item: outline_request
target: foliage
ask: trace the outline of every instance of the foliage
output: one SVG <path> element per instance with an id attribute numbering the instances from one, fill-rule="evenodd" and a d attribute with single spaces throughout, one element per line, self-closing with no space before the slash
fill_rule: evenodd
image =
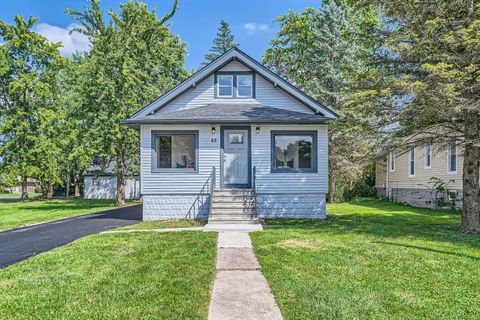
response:
<path id="1" fill-rule="evenodd" d="M 471 235 L 459 235 L 460 217 L 457 211 L 418 208 L 372 199 L 362 199 L 349 203 L 327 205 L 327 220 L 310 220 L 290 219 L 266 220 L 264 231 L 251 234 L 254 250 L 285 319 L 477 319 L 480 315 L 480 287 L 477 280 L 480 276 L 480 237 Z"/>
<path id="2" fill-rule="evenodd" d="M 463 184 L 464 189 L 462 231 L 476 233 L 480 232 L 480 102 L 480 54 L 480 3 L 476 1 L 439 1 L 396 0 L 392 1 L 380 1 L 384 6 L 389 29 L 384 30 L 385 36 L 383 64 L 391 66 L 391 77 L 396 80 L 391 84 L 391 89 L 404 101 L 392 118 L 400 122 L 398 137 L 414 137 L 418 144 L 426 140 L 443 144 L 454 142 L 462 145 L 464 151 Z"/>
<path id="3" fill-rule="evenodd" d="M 449 191 L 448 186 L 451 183 L 455 180 L 444 181 L 443 179 L 435 177 L 431 177 L 429 183 L 429 184 L 434 191 L 435 192 L 433 200 L 429 200 L 425 203 L 429 204 L 433 204 L 436 208 L 441 208 L 449 206 L 454 210 L 456 206 L 456 192 L 452 191 Z"/>
<path id="4" fill-rule="evenodd" d="M 2 141 L 0 145 L 1 169 L 11 176 L 20 175 L 22 180 L 22 185 L 26 185 L 28 177 L 37 176 L 47 190 L 55 183 L 60 182 L 58 158 L 60 154 L 58 135 L 60 128 L 58 124 L 62 116 L 61 107 L 58 102 L 57 76 L 65 63 L 65 59 L 61 57 L 58 50 L 59 44 L 51 44 L 47 39 L 31 30 L 38 19 L 30 17 L 27 21 L 19 16 L 15 16 L 15 25 L 8 25 L 5 21 L 0 21 L 0 35 L 6 42 L 0 49 L 0 134 Z M 25 188 L 21 199 L 29 198 Z"/>
<path id="5" fill-rule="evenodd" d="M 378 14 L 374 6 L 366 6 L 362 3 L 354 4 L 347 1 L 327 1 L 319 10 L 311 8 L 299 13 L 291 11 L 286 15 L 275 19 L 281 23 L 277 37 L 271 41 L 271 46 L 264 55 L 264 63 L 286 79 L 290 81 L 318 100 L 337 111 L 343 117 L 338 121 L 330 124 L 330 154 L 329 158 L 330 172 L 330 201 L 336 201 L 342 198 L 343 190 L 336 190 L 337 182 L 345 181 L 350 186 L 364 176 L 364 172 L 372 160 L 373 139 L 368 137 L 375 133 L 368 126 L 371 115 L 367 112 L 365 103 L 357 103 L 357 96 L 370 86 L 370 80 L 377 72 L 369 63 L 368 57 L 374 43 L 370 34 L 374 26 L 378 24 Z"/>
<path id="6" fill-rule="evenodd" d="M 238 44 L 234 42 L 234 36 L 231 31 L 229 24 L 225 20 L 221 20 L 216 37 L 213 41 L 213 46 L 209 49 L 209 53 L 205 55 L 205 62 L 202 64 L 205 65 L 214 60 L 225 52 L 234 47 L 238 47 Z"/>
<path id="7" fill-rule="evenodd" d="M 110 20 L 107 22 L 97 0 L 93 0 L 84 12 L 67 11 L 82 27 L 75 30 L 89 36 L 91 43 L 91 51 L 85 54 L 82 63 L 82 76 L 80 82 L 81 109 L 88 129 L 87 134 L 98 156 L 116 162 L 115 173 L 117 177 L 117 203 L 125 203 L 124 178 L 133 172 L 138 165 L 139 143 L 138 132 L 127 128 L 122 122 L 155 98 L 165 92 L 184 79 L 186 73 L 183 68 L 185 53 L 185 44 L 176 36 L 172 35 L 166 22 L 173 16 L 177 7 L 177 0 L 171 12 L 159 19 L 154 11 L 149 11 L 146 5 L 140 2 L 130 1 L 121 5 L 119 14 L 108 11 Z"/>

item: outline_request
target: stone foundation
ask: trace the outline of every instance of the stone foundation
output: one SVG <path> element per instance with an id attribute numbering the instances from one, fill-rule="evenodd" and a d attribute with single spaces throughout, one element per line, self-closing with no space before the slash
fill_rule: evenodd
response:
<path id="1" fill-rule="evenodd" d="M 257 197 L 258 212 L 260 217 L 265 218 L 313 218 L 322 219 L 326 218 L 326 194 L 258 194 Z"/>
<path id="2" fill-rule="evenodd" d="M 209 204 L 208 197 L 206 194 L 203 198 L 203 202 L 197 203 L 194 209 L 192 206 L 199 195 L 197 194 L 167 194 L 163 195 L 143 195 L 143 221 L 154 220 L 169 220 L 182 219 L 188 216 L 191 218 L 206 218 L 208 214 Z"/>
<path id="3" fill-rule="evenodd" d="M 385 188 L 377 188 L 377 197 L 382 198 L 388 198 L 394 201 L 401 203 L 405 203 L 416 207 L 435 208 L 434 200 L 435 198 L 435 191 L 430 189 L 399 188 L 393 188 L 387 193 Z M 463 194 L 462 190 L 449 190 L 456 193 L 456 197 L 455 208 L 461 209 L 462 205 L 462 200 Z M 447 199 L 449 198 L 446 195 L 443 196 Z M 450 205 L 447 205 L 446 208 L 450 208 Z"/>

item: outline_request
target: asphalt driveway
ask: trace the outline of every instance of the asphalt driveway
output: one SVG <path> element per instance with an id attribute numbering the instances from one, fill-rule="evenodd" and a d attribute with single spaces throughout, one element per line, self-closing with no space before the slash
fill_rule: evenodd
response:
<path id="1" fill-rule="evenodd" d="M 135 224 L 141 221 L 142 215 L 142 204 L 121 208 L 113 209 L 99 213 L 86 215 L 44 223 L 32 226 L 23 227 L 0 232 L 0 269 L 14 263 L 21 261 L 38 254 L 69 243 L 81 237 L 102 232 L 111 229 Z"/>

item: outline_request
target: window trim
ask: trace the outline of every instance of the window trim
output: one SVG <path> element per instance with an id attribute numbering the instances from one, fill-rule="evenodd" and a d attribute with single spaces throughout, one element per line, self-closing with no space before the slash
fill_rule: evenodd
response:
<path id="1" fill-rule="evenodd" d="M 432 144 L 429 143 L 424 146 L 424 169 L 430 169 L 432 168 L 433 156 L 432 148 Z M 427 158 L 428 160 L 427 153 L 427 147 L 429 147 L 428 152 L 429 150 L 428 155 L 430 160 L 430 164 L 427 164 Z"/>
<path id="2" fill-rule="evenodd" d="M 456 144 L 454 143 L 452 143 L 448 145 L 447 152 L 447 174 L 457 174 L 458 172 L 458 148 Z M 451 169 L 451 157 L 452 155 L 451 151 L 452 147 L 455 147 L 455 169 L 457 170 L 453 171 Z"/>
<path id="3" fill-rule="evenodd" d="M 407 164 L 408 162 L 408 176 L 411 177 L 415 177 L 416 173 L 416 162 L 415 155 L 416 157 L 415 151 L 415 147 L 411 146 L 413 147 L 409 147 L 408 155 L 408 159 Z M 411 172 L 411 167 L 413 161 L 413 175 Z M 412 158 L 413 155 L 413 160 Z"/>
<path id="4" fill-rule="evenodd" d="M 199 130 L 151 130 L 151 173 L 185 173 L 190 174 L 199 172 Z M 158 136 L 172 136 L 175 135 L 194 135 L 195 153 L 195 166 L 194 170 L 186 168 L 157 168 L 157 161 L 156 138 Z"/>
<path id="5" fill-rule="evenodd" d="M 214 99 L 253 99 L 256 97 L 256 77 L 255 72 L 249 71 L 219 71 L 214 74 Z M 238 96 L 238 89 L 237 76 L 240 75 L 249 75 L 252 77 L 252 81 L 251 96 Z M 219 84 L 218 77 L 221 76 L 233 76 L 232 89 L 232 96 L 219 96 Z"/>
<path id="6" fill-rule="evenodd" d="M 309 131 L 301 130 L 303 131 L 291 130 L 271 130 L 271 145 L 270 149 L 271 155 L 271 159 L 270 163 L 271 169 L 271 173 L 318 173 L 318 131 Z M 275 168 L 275 136 L 278 135 L 288 136 L 293 135 L 308 135 L 312 136 L 313 143 L 312 144 L 312 155 L 313 153 L 312 162 L 312 168 L 300 168 L 296 169 L 292 168 L 283 168 L 279 169 Z"/>
<path id="7" fill-rule="evenodd" d="M 395 172 L 396 168 L 396 160 L 395 153 L 394 151 L 390 151 L 388 157 L 388 164 L 389 172 Z M 393 167 L 392 169 L 392 165 L 393 163 Z"/>

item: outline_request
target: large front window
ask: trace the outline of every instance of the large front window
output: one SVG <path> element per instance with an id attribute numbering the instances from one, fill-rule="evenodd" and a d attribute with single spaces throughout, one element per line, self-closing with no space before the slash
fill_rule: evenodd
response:
<path id="1" fill-rule="evenodd" d="M 154 142 L 153 159 L 153 171 L 196 171 L 197 167 L 196 145 L 197 135 L 195 132 L 154 132 L 153 135 Z"/>
<path id="2" fill-rule="evenodd" d="M 272 132 L 272 172 L 316 172 L 316 132 Z"/>

